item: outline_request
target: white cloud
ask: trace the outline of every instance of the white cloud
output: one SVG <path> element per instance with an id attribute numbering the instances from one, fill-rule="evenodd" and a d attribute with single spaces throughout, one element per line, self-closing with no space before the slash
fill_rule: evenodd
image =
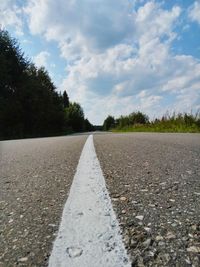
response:
<path id="1" fill-rule="evenodd" d="M 195 1 L 193 5 L 189 8 L 189 18 L 193 21 L 198 23 L 199 25 L 200 23 L 200 3 L 199 1 Z"/>
<path id="2" fill-rule="evenodd" d="M 69 94 L 74 101 L 78 101 L 82 103 L 86 111 L 88 110 L 89 118 L 95 121 L 98 117 L 98 122 L 102 122 L 102 119 L 108 114 L 118 115 L 132 112 L 134 110 L 141 110 L 153 116 L 157 114 L 165 113 L 166 109 L 170 109 L 181 111 L 185 109 L 189 109 L 194 108 L 200 100 L 200 80 L 199 76 L 200 70 L 200 65 L 198 61 L 188 56 L 172 56 L 167 49 L 164 57 L 162 51 L 159 46 L 154 46 L 154 51 L 152 50 L 149 54 L 139 54 L 135 57 L 128 57 L 122 61 L 119 56 L 118 49 L 111 49 L 100 55 L 95 56 L 89 60 L 83 60 L 68 68 L 69 73 L 67 77 L 63 82 L 62 88 L 68 88 Z M 171 103 L 166 105 L 162 105 L 163 98 L 171 97 Z M 100 105 L 104 106 L 99 115 L 99 110 Z M 188 98 L 190 94 L 196 96 Z M 153 57 L 158 58 L 153 61 Z M 185 104 L 187 98 L 187 106 Z M 181 105 L 181 99 L 183 104 L 185 105 Z M 91 107 L 89 111 L 87 107 Z"/>
<path id="3" fill-rule="evenodd" d="M 136 10 L 131 1 L 117 0 L 86 0 L 82 1 L 74 0 L 65 1 L 61 0 L 30 0 L 25 10 L 29 20 L 29 27 L 32 34 L 38 34 L 44 36 L 47 41 L 53 40 L 57 42 L 61 57 L 66 58 L 67 74 L 60 88 L 67 89 L 71 100 L 80 102 L 83 106 L 87 117 L 94 123 L 100 123 L 109 114 L 116 115 L 127 114 L 135 110 L 141 110 L 151 115 L 160 114 L 168 109 L 175 110 L 198 106 L 200 99 L 199 91 L 200 85 L 200 79 L 198 75 L 200 67 L 200 63 L 195 58 L 182 55 L 176 56 L 171 53 L 172 41 L 178 37 L 174 29 L 182 11 L 180 7 L 175 6 L 170 10 L 166 10 L 155 1 L 139 1 L 141 6 Z M 46 62 L 48 55 L 41 54 L 39 58 L 39 63 Z"/>
<path id="4" fill-rule="evenodd" d="M 23 25 L 21 17 L 22 13 L 22 10 L 16 5 L 14 0 L 0 0 L 0 25 L 3 29 L 9 27 L 9 26 L 13 26 L 15 29 L 17 35 L 23 35 Z"/>
<path id="5" fill-rule="evenodd" d="M 148 41 L 157 37 L 165 37 L 165 36 L 169 37 L 174 38 L 174 32 L 172 32 L 174 24 L 179 16 L 181 12 L 181 11 L 180 7 L 176 6 L 175 6 L 169 11 L 161 9 L 158 4 L 153 1 L 150 1 L 143 6 L 139 8 L 135 18 L 136 22 L 136 29 L 137 29 L 141 44 L 148 42 Z"/>
<path id="6" fill-rule="evenodd" d="M 191 56 L 175 56 L 174 58 L 176 66 L 179 66 L 178 71 L 176 71 L 175 75 L 169 80 L 167 82 L 163 87 L 163 91 L 169 91 L 178 93 L 186 89 L 200 90 L 200 80 L 199 76 L 200 70 L 200 63 L 192 58 Z"/>
<path id="7" fill-rule="evenodd" d="M 153 1 L 149 1 L 145 5 L 140 7 L 137 12 L 133 10 L 133 6 L 130 1 L 118 0 L 116 4 L 116 0 L 105 0 L 101 1 L 97 0 L 85 0 L 81 2 L 77 0 L 71 0 L 67 2 L 63 0 L 53 1 L 55 0 L 30 0 L 25 10 L 29 18 L 29 27 L 32 34 L 43 34 L 47 40 L 54 40 L 58 42 L 61 50 L 61 54 L 64 58 L 73 60 L 89 53 L 98 53 L 121 43 L 131 43 L 138 42 L 138 38 L 141 43 L 145 43 L 158 36 L 161 37 L 169 36 L 173 39 L 175 35 L 172 31 L 174 20 L 179 16 L 181 11 L 180 7 L 176 6 L 170 11 L 166 11 L 160 8 L 160 6 Z"/>
<path id="8" fill-rule="evenodd" d="M 83 47 L 87 49 L 89 48 L 98 51 L 116 44 L 122 40 L 128 37 L 131 32 L 132 26 L 132 19 L 129 15 L 131 9 L 128 1 L 118 0 L 117 5 L 115 0 L 103 1 L 95 0 L 97 1 L 86 0 L 82 1 L 74 0 L 64 1 L 66 0 L 31 0 L 25 10 L 29 17 L 29 25 L 30 29 L 33 34 L 44 34 L 48 40 L 55 40 L 61 42 L 66 41 L 65 50 L 70 49 L 74 46 L 76 47 L 79 43 L 79 50 Z M 74 54 L 74 49 L 72 49 L 72 50 Z"/>
<path id="9" fill-rule="evenodd" d="M 48 59 L 50 55 L 49 52 L 45 51 L 42 51 L 34 57 L 33 60 L 36 65 L 36 66 L 40 68 L 41 67 L 47 67 L 48 65 Z"/>

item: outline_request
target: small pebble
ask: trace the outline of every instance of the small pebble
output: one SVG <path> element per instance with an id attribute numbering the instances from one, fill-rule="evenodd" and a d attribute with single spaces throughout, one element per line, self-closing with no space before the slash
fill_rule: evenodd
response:
<path id="1" fill-rule="evenodd" d="M 121 201 L 126 201 L 127 199 L 127 198 L 123 196 L 121 197 L 120 198 Z"/>
<path id="2" fill-rule="evenodd" d="M 164 240 L 163 239 L 163 237 L 159 235 L 160 236 L 156 236 L 156 239 L 155 237 L 156 241 Z"/>
<path id="3" fill-rule="evenodd" d="M 188 248 L 187 249 L 188 252 L 196 253 L 200 253 L 200 247 L 192 246 Z"/>
<path id="4" fill-rule="evenodd" d="M 147 227 L 144 227 L 145 231 L 149 233 L 151 232 L 151 228 Z"/>
<path id="5" fill-rule="evenodd" d="M 135 217 L 139 220 L 143 220 L 144 218 L 144 216 L 143 215 L 139 215 Z"/>
<path id="6" fill-rule="evenodd" d="M 69 256 L 69 257 L 73 258 L 78 257 L 82 255 L 83 251 L 80 247 L 68 247 L 67 250 L 66 250 Z"/>
<path id="7" fill-rule="evenodd" d="M 18 262 L 26 262 L 28 259 L 28 257 L 23 257 L 19 259 L 18 258 Z"/>
<path id="8" fill-rule="evenodd" d="M 172 233 L 172 232 L 168 232 L 165 238 L 168 239 L 173 239 L 177 237 Z"/>

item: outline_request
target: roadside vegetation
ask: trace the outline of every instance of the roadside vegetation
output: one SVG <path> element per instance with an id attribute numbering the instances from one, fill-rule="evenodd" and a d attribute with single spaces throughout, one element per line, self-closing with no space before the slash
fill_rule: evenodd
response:
<path id="1" fill-rule="evenodd" d="M 82 108 L 79 103 L 72 103 L 69 99 L 67 92 L 59 93 L 52 81 L 48 73 L 44 67 L 38 68 L 27 58 L 21 50 L 17 40 L 11 37 L 7 31 L 0 30 L 0 140 L 8 139 L 60 135 L 76 132 L 98 130 L 102 130 L 102 126 L 93 126 L 85 116 Z M 166 115 L 161 118 L 157 118 L 150 122 L 148 115 L 138 111 L 134 112 L 129 115 L 116 118 L 112 116 L 108 116 L 103 123 L 103 130 L 111 130 L 115 132 L 200 132 L 200 113 L 195 114 L 188 114 L 190 113 Z"/>
<path id="2" fill-rule="evenodd" d="M 114 117 L 110 116 L 107 117 L 104 122 L 103 127 L 104 130 L 109 130 L 115 132 L 181 132 L 196 133 L 200 132 L 200 114 L 198 111 L 196 114 L 182 113 L 177 114 L 173 113 L 172 115 L 168 114 L 165 115 L 161 118 L 157 118 L 151 121 L 149 119 L 147 115 L 141 112 L 134 112 L 127 116 L 122 116 L 116 119 Z"/>
<path id="3" fill-rule="evenodd" d="M 37 68 L 30 60 L 26 58 L 21 50 L 17 41 L 11 37 L 7 31 L 0 30 L 0 140 L 18 138 L 35 137 L 59 135 L 73 132 L 88 131 L 93 130 L 93 126 L 84 116 L 83 108 L 77 103 L 70 103 L 66 90 L 62 94 L 58 92 L 49 75 L 45 68 Z"/>

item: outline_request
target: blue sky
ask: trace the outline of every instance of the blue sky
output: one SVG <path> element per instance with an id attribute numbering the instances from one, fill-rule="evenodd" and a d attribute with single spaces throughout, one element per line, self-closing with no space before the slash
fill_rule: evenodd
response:
<path id="1" fill-rule="evenodd" d="M 25 53 L 38 67 L 43 66 L 48 70 L 53 81 L 59 91 L 67 90 L 71 100 L 78 102 L 83 106 L 85 114 L 93 124 L 101 124 L 108 114 L 118 116 L 140 110 L 146 113 L 152 118 L 160 116 L 168 111 L 185 112 L 196 111 L 200 109 L 200 1 L 184 0 L 163 0 L 158 1 L 132 0 L 67 0 L 0 0 L 0 21 L 1 27 L 6 29 L 19 40 L 22 49 Z"/>

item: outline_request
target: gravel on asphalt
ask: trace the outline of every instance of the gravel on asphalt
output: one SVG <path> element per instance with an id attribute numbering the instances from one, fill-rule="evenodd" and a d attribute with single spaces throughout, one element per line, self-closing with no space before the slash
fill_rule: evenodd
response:
<path id="1" fill-rule="evenodd" d="M 11 266 L 46 266 L 51 248 L 57 232 L 62 212 L 75 172 L 81 152 L 87 136 L 74 136 L 32 139 L 7 141 L 0 142 L 0 241 L 0 266 L 10 267 Z"/>
<path id="2" fill-rule="evenodd" d="M 140 133 L 131 133 L 129 134 L 117 134 L 95 135 L 94 138 L 97 154 L 103 171 L 110 194 L 113 206 L 119 220 L 123 235 L 124 241 L 132 262 L 132 266 L 155 266 L 183 267 L 187 266 L 200 267 L 200 134 L 162 134 Z"/>

